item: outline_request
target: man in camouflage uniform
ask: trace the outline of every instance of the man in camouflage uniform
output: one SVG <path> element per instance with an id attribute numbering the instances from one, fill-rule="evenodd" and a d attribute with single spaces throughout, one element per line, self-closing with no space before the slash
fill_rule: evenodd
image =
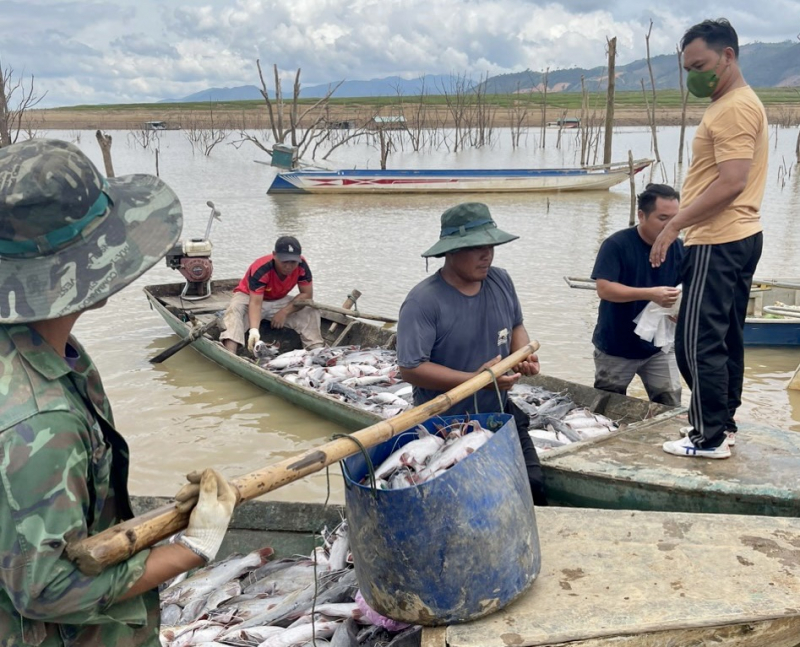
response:
<path id="1" fill-rule="evenodd" d="M 178 197 L 160 180 L 145 174 L 105 180 L 76 146 L 53 140 L 33 140 L 0 149 L 0 646 L 159 645 L 158 584 L 215 557 L 237 498 L 234 489 L 212 469 L 194 477 L 178 496 L 189 508 L 199 496 L 187 529 L 176 543 L 146 550 L 96 576 L 84 576 L 66 556 L 66 545 L 97 533 L 132 516 L 127 488 L 129 449 L 117 430 L 97 369 L 70 331 L 83 310 L 101 307 L 109 297 L 137 278 L 162 258 L 181 234 L 182 214 Z"/>

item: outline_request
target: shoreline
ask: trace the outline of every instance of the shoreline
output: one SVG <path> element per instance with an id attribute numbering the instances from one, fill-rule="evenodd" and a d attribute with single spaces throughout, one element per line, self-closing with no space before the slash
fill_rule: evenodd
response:
<path id="1" fill-rule="evenodd" d="M 270 129 L 269 117 L 265 106 L 255 106 L 244 109 L 220 108 L 213 110 L 185 110 L 173 108 L 166 109 L 155 104 L 150 108 L 121 108 L 105 107 L 101 109 L 48 109 L 32 110 L 26 113 L 25 126 L 31 131 L 54 130 L 145 130 L 145 121 L 164 121 L 170 129 L 196 130 L 213 128 L 226 130 L 253 129 Z M 355 105 L 349 106 L 330 106 L 327 116 L 328 121 L 348 121 L 358 126 L 366 123 L 374 113 L 374 108 Z M 647 113 L 639 108 L 616 108 L 614 118 L 615 127 L 649 127 Z M 444 106 L 429 107 L 426 116 L 426 127 L 454 128 L 453 117 Z M 543 120 L 539 109 L 525 114 L 522 129 L 541 129 L 542 121 L 554 122 L 565 114 L 563 110 L 550 109 Z M 507 108 L 495 107 L 491 117 L 493 128 L 512 128 L 520 119 Z M 681 126 L 681 108 L 656 108 L 656 126 Z M 700 123 L 705 106 L 687 106 L 686 126 L 694 126 Z M 604 128 L 604 115 L 598 112 L 587 121 L 593 129 Z M 308 118 L 300 123 L 301 127 L 312 124 Z M 767 107 L 767 113 L 773 123 L 770 107 Z M 567 116 L 575 117 L 574 111 L 569 111 Z"/>

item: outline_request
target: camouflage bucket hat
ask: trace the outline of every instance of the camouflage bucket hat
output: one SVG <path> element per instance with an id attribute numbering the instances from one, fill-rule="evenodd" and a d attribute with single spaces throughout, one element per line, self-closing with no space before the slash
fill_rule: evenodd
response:
<path id="1" fill-rule="evenodd" d="M 459 204 L 442 213 L 440 238 L 438 242 L 421 255 L 425 257 L 440 257 L 449 252 L 464 248 L 490 245 L 495 246 L 510 242 L 519 238 L 519 237 L 500 230 L 492 218 L 486 204 L 474 202 Z"/>
<path id="2" fill-rule="evenodd" d="M 0 323 L 26 322 L 50 319 L 81 311 L 107 298 L 132 282 L 160 260 L 179 238 L 182 227 L 182 212 L 179 199 L 166 184 L 154 176 L 136 175 L 105 179 L 87 157 L 73 144 L 55 140 L 34 139 L 0 149 Z"/>

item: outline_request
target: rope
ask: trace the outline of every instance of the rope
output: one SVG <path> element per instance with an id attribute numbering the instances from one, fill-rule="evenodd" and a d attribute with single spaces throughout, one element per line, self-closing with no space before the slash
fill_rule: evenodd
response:
<path id="1" fill-rule="evenodd" d="M 504 410 L 503 403 L 501 392 L 497 380 L 497 376 L 492 372 L 490 368 L 486 368 L 482 370 L 490 373 L 492 379 L 498 399 L 499 407 L 498 411 L 501 412 Z"/>
<path id="2" fill-rule="evenodd" d="M 374 466 L 365 446 L 354 436 L 347 434 L 334 434 L 331 439 L 347 438 L 356 444 L 361 452 L 365 460 L 367 466 L 370 488 L 374 497 L 377 498 L 377 489 Z M 347 472 L 347 468 L 342 460 L 342 468 L 344 472 Z"/>

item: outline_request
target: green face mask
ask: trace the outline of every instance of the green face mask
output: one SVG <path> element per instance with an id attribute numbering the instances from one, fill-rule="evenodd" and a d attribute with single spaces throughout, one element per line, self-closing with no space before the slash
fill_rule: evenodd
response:
<path id="1" fill-rule="evenodd" d="M 687 89 L 693 95 L 699 98 L 707 98 L 711 96 L 717 87 L 719 82 L 719 78 L 716 73 L 716 70 L 719 65 L 719 60 L 717 64 L 713 69 L 704 71 L 690 70 L 687 75 Z"/>
<path id="2" fill-rule="evenodd" d="M 687 75 L 687 89 L 693 95 L 699 98 L 707 98 L 711 96 L 718 85 L 719 79 L 714 70 L 702 71 L 690 70 Z"/>

